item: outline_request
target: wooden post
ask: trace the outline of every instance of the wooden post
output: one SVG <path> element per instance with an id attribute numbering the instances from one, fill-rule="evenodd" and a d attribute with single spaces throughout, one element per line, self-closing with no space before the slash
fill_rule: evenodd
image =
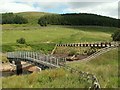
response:
<path id="1" fill-rule="evenodd" d="M 47 56 L 45 55 L 43 60 L 47 62 Z"/>
<path id="2" fill-rule="evenodd" d="M 57 61 L 57 67 L 58 65 L 58 59 L 56 59 Z"/>
<path id="3" fill-rule="evenodd" d="M 25 60 L 26 58 L 26 52 L 25 50 L 24 54 Z"/>
<path id="4" fill-rule="evenodd" d="M 32 58 L 32 52 L 30 52 L 30 58 Z"/>

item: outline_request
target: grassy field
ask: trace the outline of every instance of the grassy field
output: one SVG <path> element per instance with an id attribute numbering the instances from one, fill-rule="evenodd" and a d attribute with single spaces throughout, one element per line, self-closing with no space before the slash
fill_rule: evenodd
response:
<path id="1" fill-rule="evenodd" d="M 22 38 L 20 37 L 24 37 L 26 39 L 27 43 L 31 44 L 32 43 L 36 44 L 43 43 L 55 42 L 56 43 L 63 42 L 61 43 L 74 42 L 87 42 L 104 41 L 111 41 L 111 35 L 115 30 L 119 30 L 117 28 L 99 27 L 79 27 L 75 26 L 77 27 L 61 26 L 51 26 L 45 27 L 35 26 L 31 27 L 31 26 L 20 27 L 20 25 L 17 26 L 19 27 L 14 28 L 14 25 L 10 27 L 9 25 L 3 25 L 3 30 L 2 34 L 3 38 L 3 44 L 15 44 L 17 39 Z M 7 30 L 10 29 L 12 30 Z"/>
<path id="2" fill-rule="evenodd" d="M 40 27 L 37 23 L 37 19 L 42 16 L 49 13 L 41 13 L 33 12 L 27 13 L 27 14 L 23 12 L 24 13 L 16 13 L 23 16 L 29 19 L 29 23 L 27 24 L 6 24 L 2 25 L 2 52 L 6 52 L 11 51 L 20 50 L 39 51 L 43 53 L 50 53 L 53 49 L 55 45 L 55 43 L 71 43 L 87 42 L 108 41 L 112 41 L 111 34 L 120 29 L 111 27 L 107 27 L 83 26 L 58 26 L 56 25 L 44 27 Z M 3 78 L 3 87 L 6 88 L 36 88 L 40 87 L 51 88 L 55 87 L 58 88 L 62 88 L 66 87 L 67 88 L 72 88 L 87 87 L 90 85 L 76 74 L 72 74 L 68 72 L 63 69 L 56 69 L 54 70 L 46 70 L 38 73 L 34 73 L 30 75 L 12 76 L 11 77 Z M 118 83 L 118 56 L 117 49 L 108 52 L 94 59 L 89 62 L 74 62 L 69 64 L 70 67 L 77 68 L 77 69 L 95 74 L 98 79 L 99 79 L 100 83 L 101 86 L 107 88 L 112 88 L 117 87 Z M 26 44 L 22 45 L 18 43 L 17 45 L 16 40 L 22 37 L 26 39 Z M 5 56 L 3 56 L 3 62 L 7 62 L 7 60 Z"/>
<path id="3" fill-rule="evenodd" d="M 91 84 L 86 81 L 82 81 L 84 80 L 76 74 L 72 74 L 69 72 L 63 69 L 58 69 L 50 70 L 51 69 L 47 70 L 37 73 L 33 73 L 29 75 L 19 76 L 13 76 L 5 78 L 3 78 L 3 88 L 76 88 L 74 87 L 79 88 L 86 88 L 84 87 L 88 88 L 90 85 Z M 13 81 L 14 79 L 14 83 Z"/>
<path id="4" fill-rule="evenodd" d="M 116 50 L 112 50 L 104 54 L 99 56 L 94 59 L 90 60 L 92 61 L 86 62 L 74 62 L 69 64 L 69 66 L 70 66 L 79 70 L 79 69 L 83 71 L 92 73 L 97 76 L 98 79 L 100 83 L 103 88 L 114 88 L 118 87 L 118 58 L 119 60 L 118 56 L 120 56 L 120 53 L 118 53 L 118 49 L 114 49 Z"/>
<path id="5" fill-rule="evenodd" d="M 83 88 L 91 86 L 89 85 L 91 84 L 86 81 L 83 81 L 86 79 L 82 79 L 84 78 L 78 76 L 78 74 L 72 74 L 69 72 L 61 68 L 61 69 L 50 70 L 46 70 L 38 73 L 34 73 L 29 75 L 17 76 L 13 76 L 5 78 L 3 78 L 3 88 L 56 88 Z M 89 62 L 85 62 L 79 63 L 81 62 L 73 63 L 69 64 L 69 66 L 76 68 L 79 70 L 95 74 L 99 81 L 102 88 L 117 88 L 118 86 L 118 60 L 117 49 L 113 50 L 112 50 L 94 59 Z M 14 79 L 14 83 L 13 81 Z"/>
<path id="6" fill-rule="evenodd" d="M 16 13 L 16 14 L 24 17 L 28 19 L 28 23 L 34 25 L 32 24 L 37 24 L 39 18 L 45 15 L 51 14 L 53 13 L 40 12 L 23 12 L 19 13 Z"/>
<path id="7" fill-rule="evenodd" d="M 43 51 L 45 53 L 51 52 L 55 45 L 55 43 L 64 43 L 87 42 L 107 41 L 111 41 L 112 40 L 111 35 L 114 31 L 119 30 L 118 28 L 107 27 L 103 27 L 85 26 L 55 26 L 41 27 L 38 25 L 34 25 L 24 24 L 20 25 L 15 24 L 9 25 L 11 24 L 7 24 L 2 26 L 3 30 L 2 33 L 2 44 L 3 52 L 13 51 L 18 50 L 26 50 Z M 21 38 L 21 37 L 25 38 L 27 44 L 25 45 L 18 45 L 16 42 L 17 39 Z M 54 44 L 49 44 L 49 43 L 53 43 Z"/>

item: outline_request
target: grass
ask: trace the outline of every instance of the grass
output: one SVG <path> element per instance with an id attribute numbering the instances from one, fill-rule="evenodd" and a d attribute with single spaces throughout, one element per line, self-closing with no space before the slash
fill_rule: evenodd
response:
<path id="1" fill-rule="evenodd" d="M 41 50 L 46 53 L 51 52 L 55 45 L 54 44 L 45 46 L 48 43 L 64 43 L 87 42 L 105 41 L 110 41 L 112 40 L 111 35 L 114 31 L 118 30 L 118 28 L 100 27 L 88 26 L 90 27 L 84 26 L 56 26 L 40 27 L 39 25 L 35 25 L 23 24 L 22 25 L 18 24 L 11 24 L 13 25 L 8 24 L 4 24 L 3 27 L 2 36 L 2 40 L 3 52 L 19 50 L 35 50 L 39 51 Z M 18 47 L 17 43 L 16 45 L 16 40 L 22 37 L 25 38 L 27 43 L 27 46 L 25 45 L 24 44 L 22 49 Z M 42 48 L 40 47 L 44 47 L 44 49 Z"/>
<path id="2" fill-rule="evenodd" d="M 5 52 L 19 51 L 33 51 L 40 52 L 46 54 L 50 54 L 51 52 L 54 48 L 55 44 L 53 43 L 54 44 L 50 43 L 52 44 L 46 43 L 41 43 L 37 44 L 4 44 L 2 47 L 2 52 L 6 53 Z"/>
<path id="3" fill-rule="evenodd" d="M 100 27 L 88 26 L 90 27 L 84 26 L 56 26 L 40 27 L 39 25 L 35 25 L 23 24 L 22 25 L 18 24 L 11 24 L 13 25 L 8 24 L 4 24 L 3 26 L 2 39 L 3 52 L 13 51 L 18 50 L 33 50 L 40 51 L 40 50 L 44 52 L 45 53 L 51 52 L 55 45 L 54 44 L 50 45 L 48 44 L 51 43 L 64 43 L 87 42 L 105 41 L 110 41 L 112 40 L 111 35 L 114 31 L 118 30 L 118 28 L 106 27 Z M 22 48 L 21 48 L 16 44 L 16 40 L 22 37 L 25 38 L 27 43 L 27 47 L 26 45 L 21 45 Z"/>
<path id="4" fill-rule="evenodd" d="M 52 13 L 39 12 L 20 12 L 22 13 L 17 13 L 15 14 L 20 15 L 28 19 L 28 23 L 31 24 L 37 24 L 39 18 L 45 15 L 52 14 Z"/>
<path id="5" fill-rule="evenodd" d="M 72 53 L 77 54 L 85 54 L 85 50 L 86 51 L 90 49 L 90 47 L 57 47 L 55 51 L 56 54 L 68 54 Z"/>
<path id="6" fill-rule="evenodd" d="M 113 33 L 117 30 L 120 30 L 120 29 L 116 28 L 108 27 L 104 27 L 84 26 L 56 26 L 40 27 L 37 23 L 38 18 L 49 13 L 45 13 L 29 12 L 27 13 L 25 12 L 21 13 L 16 13 L 23 16 L 29 19 L 29 23 L 27 24 L 6 24 L 2 25 L 3 30 L 2 33 L 2 52 L 21 50 L 38 51 L 46 53 L 50 53 L 54 47 L 54 43 L 70 43 L 89 42 L 106 41 L 110 41 L 112 40 L 111 35 Z M 29 75 L 13 76 L 5 78 L 3 78 L 3 88 L 52 88 L 56 87 L 57 88 L 78 88 L 87 87 L 90 85 L 76 74 L 72 74 L 62 69 L 56 69 L 54 70 L 46 70 L 38 73 L 34 73 Z M 113 88 L 117 87 L 118 83 L 118 56 L 120 56 L 120 55 L 117 55 L 117 50 L 112 50 L 94 59 L 89 62 L 85 62 L 77 63 L 74 62 L 68 65 L 70 66 L 77 69 L 95 74 L 96 76 L 99 80 L 101 87 L 109 88 Z M 28 44 L 21 45 L 16 43 L 17 38 L 18 39 L 22 37 L 25 38 L 27 43 Z M 3 61 L 6 62 L 7 60 L 3 55 Z M 62 51 L 61 51 L 61 52 L 65 53 Z"/>
<path id="7" fill-rule="evenodd" d="M 29 75 L 19 76 L 13 76 L 5 78 L 4 77 L 2 81 L 3 85 L 3 88 L 86 88 L 84 87 L 88 88 L 90 85 L 87 81 L 83 81 L 83 79 L 76 74 L 72 74 L 67 71 L 65 71 L 65 70 L 61 68 L 61 69 L 46 70 L 38 73 L 33 73 Z M 13 81 L 14 79 L 14 83 Z"/>
<path id="8" fill-rule="evenodd" d="M 98 79 L 100 83 L 101 87 L 106 88 L 117 88 L 118 86 L 118 55 L 119 57 L 118 52 L 118 50 L 116 49 L 114 50 L 112 50 L 104 54 L 99 56 L 94 59 L 90 60 L 92 61 L 86 62 L 76 62 L 78 63 L 74 62 L 69 64 L 70 67 L 71 65 L 71 67 L 79 69 L 83 71 L 93 73 Z"/>
<path id="9" fill-rule="evenodd" d="M 110 28 L 108 29 L 107 27 L 101 28 L 103 27 L 90 27 L 88 28 L 84 27 L 80 27 L 76 29 L 72 28 L 74 27 L 68 27 L 70 28 L 63 26 L 65 27 L 59 26 L 53 26 L 43 27 L 45 28 L 38 26 L 34 26 L 37 27 L 33 29 L 33 28 L 27 26 L 25 26 L 29 28 L 29 30 L 25 30 L 21 27 L 19 27 L 19 24 L 17 28 L 13 28 L 13 26 L 11 30 L 8 30 L 5 28 L 4 27 L 8 27 L 5 25 L 4 24 L 3 29 L 2 35 L 3 39 L 3 44 L 15 44 L 17 39 L 23 37 L 25 38 L 28 44 L 34 43 L 35 44 L 44 43 L 48 43 L 52 42 L 56 43 L 63 42 L 61 43 L 80 42 L 87 42 L 104 41 L 109 41 L 113 40 L 111 38 L 111 31 L 112 33 L 116 30 L 119 30 L 116 28 Z M 17 29 L 18 28 L 20 29 Z"/>
<path id="10" fill-rule="evenodd" d="M 71 73 L 61 68 L 59 70 L 59 68 L 57 69 L 51 69 L 36 73 L 33 73 L 29 75 L 25 75 L 17 76 L 15 75 L 10 77 L 4 78 L 2 80 L 3 88 L 88 88 L 90 85 L 91 84 L 77 74 L 75 73 Z M 77 69 L 81 71 L 83 71 L 95 74 L 99 81 L 102 88 L 117 88 L 118 86 L 118 58 L 117 49 L 115 49 L 108 52 L 103 55 L 97 57 L 88 62 L 74 62 L 69 64 L 69 66 L 70 66 Z M 13 81 L 14 79 L 14 83 Z"/>

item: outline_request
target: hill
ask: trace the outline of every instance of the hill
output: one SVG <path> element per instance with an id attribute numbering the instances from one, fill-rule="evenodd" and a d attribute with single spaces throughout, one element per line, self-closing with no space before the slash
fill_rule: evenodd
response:
<path id="1" fill-rule="evenodd" d="M 28 23 L 31 24 L 37 24 L 38 23 L 38 19 L 43 16 L 46 15 L 52 14 L 53 13 L 41 12 L 19 12 L 21 13 L 16 13 L 16 15 L 20 15 L 27 19 L 28 19 Z"/>
<path id="2" fill-rule="evenodd" d="M 70 43 L 89 42 L 106 41 L 112 41 L 111 34 L 118 30 L 120 30 L 119 28 L 105 27 L 83 26 L 55 26 L 41 27 L 38 25 L 31 25 L 25 24 L 21 25 L 11 24 L 13 25 L 7 24 L 5 25 L 3 25 L 3 31 L 2 35 L 3 39 L 2 46 L 4 52 L 8 51 L 21 50 L 34 50 L 41 51 L 41 50 L 45 52 L 49 52 L 54 48 L 54 44 L 49 44 L 52 43 Z M 27 45 L 17 45 L 16 40 L 22 37 L 26 39 L 26 41 Z"/>
<path id="3" fill-rule="evenodd" d="M 100 83 L 103 88 L 117 88 L 118 86 L 118 60 L 119 60 L 118 56 L 120 56 L 120 53 L 118 53 L 118 49 L 117 48 L 112 50 L 111 50 L 108 52 L 97 57 L 93 59 L 88 62 L 74 62 L 69 64 L 71 67 L 79 69 L 86 72 L 90 72 L 96 75 Z"/>
<path id="4" fill-rule="evenodd" d="M 120 28 L 113 27 L 89 26 L 80 26 L 60 25 L 49 25 L 46 27 L 42 27 L 37 24 L 37 22 L 39 18 L 46 15 L 50 15 L 50 13 L 38 12 L 23 12 L 21 13 L 17 13 L 15 14 L 20 15 L 26 18 L 27 18 L 29 23 L 25 24 L 6 24 L 2 25 L 3 30 L 2 33 L 2 52 L 14 51 L 25 50 L 39 52 L 47 53 L 47 54 L 52 51 L 56 43 L 72 43 L 87 42 L 110 41 L 112 40 L 111 35 L 113 33 L 118 30 L 120 30 Z M 43 71 L 38 73 L 34 73 L 29 75 L 23 75 L 19 76 L 13 75 L 15 76 L 7 77 L 2 79 L 3 84 L 3 88 L 37 88 L 41 87 L 46 88 L 76 88 L 89 87 L 89 84 L 78 75 L 68 72 L 61 68 L 62 69 L 52 69 Z M 118 56 L 117 49 L 114 49 L 100 56 L 93 59 L 89 62 L 84 62 L 80 63 L 78 62 L 76 63 L 74 62 L 68 65 L 71 67 L 76 68 L 79 70 L 95 74 L 96 76 L 99 80 L 101 87 L 112 88 L 113 88 L 117 87 L 118 83 L 117 84 L 118 78 L 118 73 L 117 75 L 118 69 Z M 22 37 L 26 39 L 26 44 L 23 45 L 16 43 L 17 38 L 18 39 Z M 6 61 L 6 57 L 3 57 L 4 61 L 5 63 Z"/>
<path id="5" fill-rule="evenodd" d="M 88 82 L 78 75 L 68 72 L 63 69 L 55 69 L 51 70 L 46 70 L 38 73 L 34 73 L 29 75 L 15 76 L 5 78 L 4 77 L 2 81 L 3 83 L 3 88 L 82 88 L 89 87 L 90 85 Z M 81 71 L 83 71 L 95 74 L 99 81 L 102 88 L 117 88 L 118 86 L 118 53 L 117 49 L 115 49 L 108 52 L 103 55 L 101 55 L 98 57 L 97 57 L 89 62 L 77 62 L 69 64 L 69 66 L 76 68 Z M 14 83 L 13 81 L 14 79 Z"/>
<path id="6" fill-rule="evenodd" d="M 95 14 L 83 13 L 67 13 L 69 14 L 64 14 L 50 15 L 46 15 L 39 19 L 38 22 L 41 26 L 47 26 L 47 24 L 54 25 L 65 25 L 76 26 L 74 25 L 81 26 L 87 26 L 85 25 L 92 26 L 90 25 L 97 26 L 106 26 L 113 27 L 117 27 L 119 26 L 118 22 L 119 24 L 119 19 L 112 18 L 108 17 Z"/>
<path id="7" fill-rule="evenodd" d="M 99 15 L 86 13 L 75 13 L 59 14 L 52 13 L 42 12 L 22 12 L 18 13 L 15 13 L 15 15 L 17 15 L 17 24 L 20 20 L 22 23 L 22 20 L 27 19 L 29 24 L 37 24 L 39 23 L 41 25 L 44 23 L 52 25 L 74 25 L 72 26 L 76 25 L 80 25 L 83 26 L 87 25 L 92 26 L 90 25 L 95 26 L 105 26 L 114 27 L 118 27 L 119 19 L 117 19 L 109 17 Z M 10 17 L 9 17 L 7 21 L 10 20 L 11 20 L 12 16 Z M 20 16 L 24 18 L 25 19 L 22 19 L 18 18 L 19 16 L 20 18 Z M 3 17 L 3 21 L 5 18 L 7 17 Z"/>

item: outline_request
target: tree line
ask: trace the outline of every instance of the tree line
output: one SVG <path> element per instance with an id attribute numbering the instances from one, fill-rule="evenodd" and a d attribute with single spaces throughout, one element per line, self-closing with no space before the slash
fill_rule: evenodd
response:
<path id="1" fill-rule="evenodd" d="M 38 20 L 38 24 L 40 24 L 42 26 L 47 26 L 47 24 L 54 25 L 82 25 L 80 26 L 84 25 L 88 25 L 101 26 L 118 27 L 119 27 L 119 24 L 120 20 L 118 19 L 108 17 L 94 14 L 80 13 L 70 13 L 66 14 L 58 14 L 46 15 L 42 17 Z"/>
<path id="2" fill-rule="evenodd" d="M 14 13 L 3 13 L 2 16 L 2 22 L 0 23 L 5 24 L 24 24 L 28 23 L 28 20 L 25 18 L 21 16 L 13 14 Z"/>

